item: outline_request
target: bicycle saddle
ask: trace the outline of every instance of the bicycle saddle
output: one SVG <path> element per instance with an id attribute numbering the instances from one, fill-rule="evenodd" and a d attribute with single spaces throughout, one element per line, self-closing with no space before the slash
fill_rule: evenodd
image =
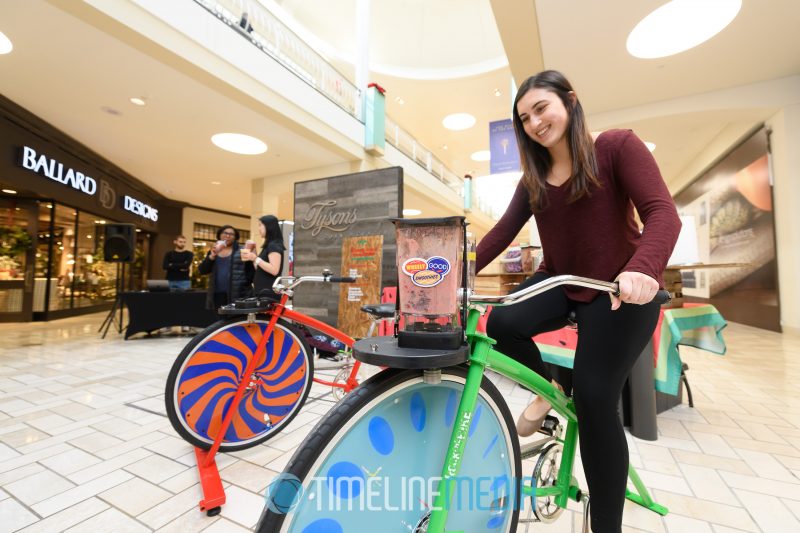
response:
<path id="1" fill-rule="evenodd" d="M 384 303 L 382 304 L 371 304 L 363 305 L 361 308 L 362 311 L 374 316 L 384 318 L 390 318 L 394 317 L 396 306 L 394 303 Z"/>
<path id="2" fill-rule="evenodd" d="M 273 304 L 280 301 L 276 298 L 265 296 L 254 297 L 238 299 L 232 303 L 219 308 L 218 313 L 224 315 L 231 315 L 255 313 L 267 311 Z"/>

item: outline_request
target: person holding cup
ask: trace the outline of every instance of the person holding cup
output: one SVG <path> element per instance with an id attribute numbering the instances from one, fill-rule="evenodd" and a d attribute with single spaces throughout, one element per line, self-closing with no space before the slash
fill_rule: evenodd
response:
<path id="1" fill-rule="evenodd" d="M 273 215 L 264 215 L 259 219 L 258 226 L 259 234 L 265 239 L 261 250 L 258 255 L 252 250 L 242 251 L 242 261 L 252 261 L 255 268 L 254 283 L 256 296 L 268 296 L 277 297 L 272 288 L 274 281 L 281 273 L 283 265 L 283 258 L 285 247 L 282 234 L 277 217 Z"/>
<path id="2" fill-rule="evenodd" d="M 220 227 L 216 235 L 218 240 L 211 248 L 197 270 L 202 274 L 210 274 L 208 287 L 207 308 L 216 309 L 233 301 L 250 295 L 254 273 L 253 262 L 242 260 L 242 248 L 239 243 L 239 231 L 229 225 Z"/>

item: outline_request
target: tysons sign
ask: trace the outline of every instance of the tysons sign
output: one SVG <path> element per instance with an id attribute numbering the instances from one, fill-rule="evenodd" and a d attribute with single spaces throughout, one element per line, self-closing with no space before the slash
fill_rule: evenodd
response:
<path id="1" fill-rule="evenodd" d="M 300 226 L 302 229 L 311 230 L 311 235 L 316 237 L 320 233 L 323 228 L 334 232 L 342 232 L 346 230 L 357 221 L 357 212 L 355 208 L 347 210 L 336 210 L 337 201 L 333 200 L 313 203 L 308 212 L 304 218 Z"/>
<path id="2" fill-rule="evenodd" d="M 143 202 L 126 195 L 124 197 L 124 209 L 130 212 L 155 222 L 158 220 L 158 210 Z"/>
<path id="3" fill-rule="evenodd" d="M 20 151 L 20 159 L 19 164 L 23 167 L 34 172 L 71 187 L 88 195 L 94 195 L 97 189 L 97 183 L 95 179 L 71 168 L 44 154 L 38 154 L 34 149 L 27 146 L 23 146 Z"/>

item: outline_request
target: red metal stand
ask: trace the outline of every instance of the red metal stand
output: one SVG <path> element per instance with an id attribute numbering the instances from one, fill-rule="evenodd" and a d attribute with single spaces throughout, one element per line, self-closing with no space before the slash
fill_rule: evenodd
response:
<path id="1" fill-rule="evenodd" d="M 240 383 L 228 409 L 224 416 L 223 420 L 213 444 L 208 451 L 195 447 L 195 452 L 199 476 L 204 498 L 199 503 L 200 510 L 205 512 L 210 516 L 216 516 L 221 510 L 221 506 L 227 501 L 217 466 L 214 459 L 224 437 L 247 387 L 251 384 L 250 376 L 252 376 L 258 362 L 265 354 L 266 345 L 280 314 L 277 312 L 272 315 L 255 351 L 253 356 L 249 361 L 240 379 Z M 282 300 L 280 305 L 286 302 Z"/>
<path id="2" fill-rule="evenodd" d="M 201 511 L 205 511 L 210 516 L 214 516 L 220 512 L 220 507 L 226 503 L 226 497 L 217 466 L 213 457 L 206 451 L 196 447 L 194 448 L 200 480 L 204 498 L 200 501 L 199 506 Z"/>

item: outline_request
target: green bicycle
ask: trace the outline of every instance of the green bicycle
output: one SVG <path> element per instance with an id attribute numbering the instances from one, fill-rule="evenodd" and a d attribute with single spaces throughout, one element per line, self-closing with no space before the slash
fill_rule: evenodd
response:
<path id="1" fill-rule="evenodd" d="M 495 342 L 476 328 L 482 312 L 475 304 L 512 305 L 564 284 L 570 284 L 615 293 L 617 284 L 573 276 L 556 276 L 506 296 L 468 296 L 465 349 L 444 353 L 440 350 L 416 350 L 413 357 L 397 347 L 393 337 L 366 339 L 353 346 L 356 358 L 364 362 L 391 367 L 367 380 L 321 420 L 293 457 L 283 474 L 268 487 L 266 505 L 256 530 L 262 533 L 285 532 L 303 533 L 380 531 L 415 532 L 450 532 L 515 531 L 525 498 L 530 498 L 535 521 L 550 522 L 559 517 L 571 499 L 584 505 L 584 531 L 588 531 L 589 495 L 581 489 L 572 473 L 577 446 L 578 428 L 574 402 L 538 374 L 492 348 Z M 488 368 L 544 397 L 567 424 L 551 428 L 551 435 L 521 449 L 513 418 L 501 393 L 484 374 Z M 654 502 L 632 466 L 628 473 L 632 488 L 626 491 L 627 498 L 663 516 L 668 509 Z M 523 478 L 521 459 L 538 456 L 532 474 Z M 667 291 L 659 291 L 656 301 L 669 300 Z"/>

